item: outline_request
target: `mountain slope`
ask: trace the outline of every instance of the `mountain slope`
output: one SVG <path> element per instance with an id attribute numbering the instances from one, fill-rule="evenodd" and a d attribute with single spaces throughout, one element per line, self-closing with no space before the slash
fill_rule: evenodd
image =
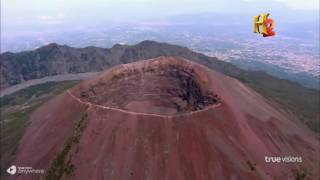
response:
<path id="1" fill-rule="evenodd" d="M 314 134 L 294 118 L 272 106 L 267 100 L 237 80 L 211 70 L 205 67 L 182 58 L 172 57 L 159 57 L 159 58 L 117 66 L 93 78 L 83 82 L 75 87 L 56 97 L 38 109 L 31 115 L 30 124 L 20 144 L 14 164 L 39 168 L 45 168 L 46 173 L 42 178 L 53 179 L 174 179 L 178 180 L 233 179 L 298 179 L 302 177 L 317 179 L 319 143 Z M 265 156 L 272 157 L 293 157 L 302 158 L 297 162 L 289 162 L 269 163 L 265 161 Z M 41 178 L 37 173 L 31 176 L 8 177 L 20 179 L 36 179 Z"/>

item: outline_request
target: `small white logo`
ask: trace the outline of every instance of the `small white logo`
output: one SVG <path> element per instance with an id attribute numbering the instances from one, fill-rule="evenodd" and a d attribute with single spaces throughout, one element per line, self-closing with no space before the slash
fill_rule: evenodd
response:
<path id="1" fill-rule="evenodd" d="M 31 167 L 27 166 L 17 166 L 13 165 L 11 166 L 7 169 L 7 173 L 12 174 L 10 175 L 21 174 L 26 174 L 24 175 L 31 174 L 44 174 L 45 172 L 45 170 L 43 169 L 35 169 Z"/>
<path id="2" fill-rule="evenodd" d="M 12 175 L 16 174 L 17 170 L 16 166 L 14 165 L 10 166 L 7 170 L 7 174 L 8 173 Z"/>

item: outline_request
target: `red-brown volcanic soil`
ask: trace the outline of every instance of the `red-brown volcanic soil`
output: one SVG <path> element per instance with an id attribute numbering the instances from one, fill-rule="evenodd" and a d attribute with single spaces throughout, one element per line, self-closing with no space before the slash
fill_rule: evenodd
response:
<path id="1" fill-rule="evenodd" d="M 307 176 L 306 178 L 319 179 L 319 142 L 311 131 L 290 115 L 280 110 L 254 91 L 236 80 L 184 59 L 176 57 L 160 57 L 155 59 L 117 66 L 89 80 L 54 98 L 34 112 L 31 117 L 31 122 L 20 144 L 14 164 L 18 166 L 30 166 L 34 168 L 47 170 L 45 175 L 30 175 L 10 176 L 14 179 L 35 179 L 53 177 L 62 179 L 89 180 L 93 179 L 120 180 L 130 179 L 171 180 L 242 179 L 244 180 L 259 179 L 294 179 L 298 176 Z M 302 157 L 302 162 L 290 163 L 265 163 L 265 156 L 279 157 L 292 156 Z"/>

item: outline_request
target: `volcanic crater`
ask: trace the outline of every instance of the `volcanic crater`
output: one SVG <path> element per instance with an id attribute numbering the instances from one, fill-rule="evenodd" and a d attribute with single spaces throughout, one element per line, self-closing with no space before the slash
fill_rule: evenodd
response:
<path id="1" fill-rule="evenodd" d="M 160 57 L 154 59 L 116 66 L 91 79 L 85 81 L 52 99 L 37 109 L 30 117 L 29 124 L 17 150 L 17 154 L 13 164 L 41 169 L 45 169 L 46 174 L 34 174 L 26 176 L 9 176 L 9 179 L 27 180 L 42 179 L 67 179 L 78 180 L 97 179 L 138 180 L 143 179 L 162 180 L 204 180 L 217 179 L 221 180 L 238 179 L 252 180 L 261 179 L 299 179 L 302 175 L 308 179 L 318 179 L 312 177 L 319 177 L 318 159 L 319 142 L 315 135 L 301 123 L 269 103 L 268 100 L 238 81 L 200 65 L 178 57 Z M 301 157 L 304 162 L 294 163 L 269 163 L 265 161 L 265 157 L 288 157 Z"/>
<path id="2" fill-rule="evenodd" d="M 163 115 L 174 115 L 201 110 L 218 103 L 217 95 L 215 93 L 208 89 L 208 81 L 206 75 L 188 63 L 175 59 L 171 59 L 166 61 L 156 61 L 149 63 L 142 63 L 132 66 L 123 65 L 114 69 L 109 73 L 101 75 L 98 80 L 88 86 L 81 88 L 79 94 L 79 98 L 83 101 L 102 106 L 140 113 Z"/>

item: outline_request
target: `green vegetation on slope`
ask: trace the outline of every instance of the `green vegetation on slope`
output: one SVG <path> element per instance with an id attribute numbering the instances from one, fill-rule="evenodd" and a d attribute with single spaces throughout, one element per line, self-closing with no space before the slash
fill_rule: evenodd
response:
<path id="1" fill-rule="evenodd" d="M 66 89 L 71 87 L 77 83 L 79 81 L 64 81 L 62 82 L 49 82 L 29 87 L 30 88 L 23 89 L 19 91 L 9 95 L 0 98 L 0 108 L 7 107 L 5 106 L 23 105 L 24 103 L 28 103 L 28 101 L 32 98 L 36 98 L 49 93 L 53 93 L 56 94 L 61 92 Z"/>
<path id="2" fill-rule="evenodd" d="M 75 85 L 79 81 L 66 81 L 62 82 L 51 82 L 33 86 L 19 91 L 10 95 L 5 96 L 0 99 L 1 104 L 0 105 L 1 118 L 0 125 L 0 143 L 1 147 L 0 151 L 1 156 L 0 158 L 1 160 L 0 169 L 2 173 L 8 167 L 13 159 L 18 146 L 19 142 L 25 131 L 28 121 L 29 115 L 38 107 L 52 97 Z M 1 173 L 1 177 L 3 174 Z"/>
<path id="3" fill-rule="evenodd" d="M 72 176 L 75 169 L 75 167 L 71 162 L 72 155 L 70 155 L 70 152 L 73 147 L 79 143 L 81 134 L 86 126 L 87 120 L 86 122 L 87 115 L 88 114 L 84 113 L 80 115 L 80 120 L 78 120 L 76 124 L 74 129 L 73 136 L 69 138 L 67 142 L 65 144 L 63 149 L 56 157 L 53 161 L 50 168 L 49 167 L 48 173 L 46 179 L 49 180 L 57 180 L 61 179 L 61 177 L 65 175 L 68 176 Z"/>

